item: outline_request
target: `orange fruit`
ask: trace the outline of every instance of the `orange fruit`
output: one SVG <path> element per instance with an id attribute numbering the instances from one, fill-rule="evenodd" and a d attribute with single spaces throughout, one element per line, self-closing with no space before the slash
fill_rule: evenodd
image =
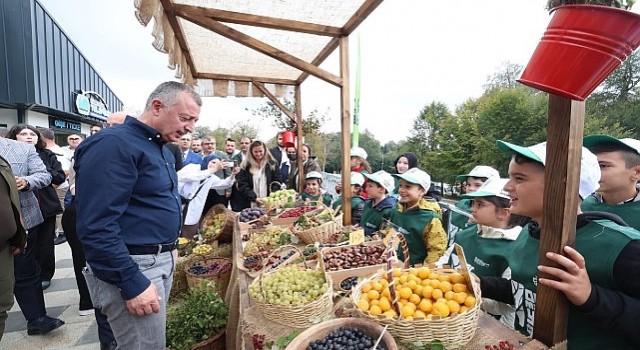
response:
<path id="1" fill-rule="evenodd" d="M 433 290 L 432 295 L 432 299 L 436 300 L 442 298 L 443 298 L 444 294 L 443 291 L 437 288 Z"/>
<path id="2" fill-rule="evenodd" d="M 420 284 L 423 286 L 427 286 L 430 285 L 431 280 L 429 279 L 423 279 Z"/>
<path id="3" fill-rule="evenodd" d="M 449 275 L 439 275 L 437 278 L 439 281 L 444 282 L 444 281 L 449 282 L 450 278 L 449 280 Z"/>
<path id="4" fill-rule="evenodd" d="M 387 298 L 384 297 L 379 300 L 379 304 L 378 305 L 383 312 L 389 311 L 391 308 L 391 304 Z"/>
<path id="5" fill-rule="evenodd" d="M 409 288 L 414 292 L 418 285 L 415 280 L 411 280 L 407 282 L 406 285 Z"/>
<path id="6" fill-rule="evenodd" d="M 390 290 L 387 288 L 385 288 L 382 292 L 382 296 L 389 298 L 390 298 Z"/>
<path id="7" fill-rule="evenodd" d="M 371 290 L 373 289 L 371 284 L 369 283 L 363 285 L 361 290 L 363 294 L 364 293 L 368 293 Z"/>
<path id="8" fill-rule="evenodd" d="M 408 271 L 409 274 L 412 275 L 417 276 L 418 274 L 418 269 L 414 268 L 410 268 Z"/>
<path id="9" fill-rule="evenodd" d="M 469 309 L 467 306 L 464 305 L 460 306 L 460 308 L 459 313 L 463 313 Z"/>
<path id="10" fill-rule="evenodd" d="M 388 318 L 394 318 L 398 316 L 394 310 L 389 310 L 384 312 L 383 311 L 383 315 Z"/>
<path id="11" fill-rule="evenodd" d="M 444 298 L 448 300 L 452 300 L 454 296 L 455 293 L 454 292 L 450 290 L 450 291 L 445 292 L 444 297 Z"/>
<path id="12" fill-rule="evenodd" d="M 450 282 L 446 281 L 441 281 L 439 284 L 439 289 L 446 293 L 447 292 L 452 290 L 452 285 Z"/>
<path id="13" fill-rule="evenodd" d="M 418 305 L 421 301 L 422 300 L 421 296 L 420 296 L 416 294 L 412 294 L 409 299 L 410 302 L 416 305 Z"/>
<path id="14" fill-rule="evenodd" d="M 456 283 L 461 283 L 461 284 L 465 283 L 465 277 L 461 274 L 456 272 L 450 275 L 450 281 L 455 284 Z"/>
<path id="15" fill-rule="evenodd" d="M 466 285 L 461 283 L 455 283 L 452 290 L 455 292 L 467 292 L 467 290 L 468 290 Z"/>
<path id="16" fill-rule="evenodd" d="M 405 299 L 409 299 L 413 293 L 413 292 L 410 288 L 406 287 L 405 287 L 401 289 L 400 288 L 399 294 L 398 292 L 400 298 Z"/>
<path id="17" fill-rule="evenodd" d="M 476 302 L 476 298 L 473 296 L 468 296 L 465 300 L 464 305 L 470 308 L 474 306 L 475 306 Z"/>
<path id="18" fill-rule="evenodd" d="M 447 303 L 448 300 L 444 298 L 440 298 L 436 300 L 436 302 L 445 303 Z"/>
<path id="19" fill-rule="evenodd" d="M 430 284 L 434 289 L 439 287 L 440 281 L 436 279 L 432 279 L 430 283 Z"/>
<path id="20" fill-rule="evenodd" d="M 362 311 L 365 311 L 369 310 L 369 305 L 368 301 L 363 299 L 359 299 L 356 305 L 358 309 Z"/>
<path id="21" fill-rule="evenodd" d="M 439 302 L 433 303 L 433 307 L 432 314 L 442 317 L 448 317 L 450 313 L 449 306 L 445 303 Z"/>
<path id="22" fill-rule="evenodd" d="M 382 314 L 382 311 L 380 307 L 376 305 L 374 305 L 369 309 L 369 313 L 374 316 Z"/>
<path id="23" fill-rule="evenodd" d="M 406 274 L 402 274 L 400 277 L 399 275 L 398 282 L 402 284 L 408 281 L 408 275 Z"/>
<path id="24" fill-rule="evenodd" d="M 456 301 L 459 304 L 463 306 L 467 297 L 467 293 L 465 292 L 457 292 L 459 293 L 454 293 L 452 300 Z"/>
<path id="25" fill-rule="evenodd" d="M 401 313 L 404 318 L 411 317 L 413 316 L 416 310 L 415 307 L 411 307 L 409 306 L 414 304 L 407 304 L 401 309 Z"/>
<path id="26" fill-rule="evenodd" d="M 419 305 L 418 306 L 419 310 L 420 310 L 428 314 L 429 313 L 431 312 L 433 307 L 433 303 L 428 299 L 422 299 Z"/>
<path id="27" fill-rule="evenodd" d="M 372 284 L 371 285 L 372 289 L 376 291 L 381 292 L 383 288 L 383 285 L 378 281 L 374 281 L 370 283 Z"/>
<path id="28" fill-rule="evenodd" d="M 400 277 L 402 274 L 402 270 L 399 268 L 394 268 L 392 273 L 393 277 Z"/>
<path id="29" fill-rule="evenodd" d="M 424 287 L 420 285 L 418 285 L 414 290 L 414 294 L 422 295 L 422 291 Z"/>
<path id="30" fill-rule="evenodd" d="M 418 277 L 424 280 L 425 279 L 429 278 L 431 272 L 430 272 L 429 268 L 425 267 L 421 267 L 418 271 Z"/>
<path id="31" fill-rule="evenodd" d="M 380 293 L 376 290 L 371 290 L 367 293 L 369 300 L 376 300 L 380 298 Z"/>
<path id="32" fill-rule="evenodd" d="M 414 318 L 424 318 L 422 319 L 426 318 L 426 314 L 422 311 L 420 310 L 416 310 L 413 315 Z"/>
<path id="33" fill-rule="evenodd" d="M 460 305 L 456 302 L 453 300 L 448 300 L 447 303 L 446 303 L 450 311 L 450 313 L 458 313 L 460 309 Z"/>
<path id="34" fill-rule="evenodd" d="M 434 290 L 434 288 L 430 286 L 426 286 L 422 288 L 422 293 L 421 295 L 425 298 L 432 298 L 432 293 Z"/>

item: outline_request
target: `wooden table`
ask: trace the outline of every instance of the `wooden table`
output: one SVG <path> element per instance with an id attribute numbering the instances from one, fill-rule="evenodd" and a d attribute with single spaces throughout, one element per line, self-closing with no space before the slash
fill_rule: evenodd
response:
<path id="1" fill-rule="evenodd" d="M 242 243 L 240 230 L 235 226 L 233 239 L 233 256 L 234 266 L 228 291 L 225 299 L 230 308 L 230 321 L 227 327 L 227 349 L 235 349 L 254 350 L 252 338 L 251 334 L 243 335 L 242 328 L 242 321 L 243 311 L 255 305 L 254 301 L 249 297 L 248 287 L 254 279 L 238 268 L 236 262 L 242 254 Z M 480 314 L 478 327 L 475 338 L 482 337 L 499 340 L 507 340 L 516 346 L 516 349 L 535 350 L 541 350 L 548 349 L 541 343 L 531 339 L 509 328 L 495 319 L 495 318 L 483 312 Z"/>

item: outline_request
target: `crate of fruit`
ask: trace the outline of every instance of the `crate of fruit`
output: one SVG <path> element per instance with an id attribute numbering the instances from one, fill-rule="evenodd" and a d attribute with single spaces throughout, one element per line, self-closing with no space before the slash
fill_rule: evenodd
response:
<path id="1" fill-rule="evenodd" d="M 331 243 L 329 239 L 342 230 L 342 215 L 341 213 L 336 216 L 336 212 L 330 208 L 322 205 L 317 209 L 300 216 L 295 222 L 292 228 L 292 232 L 306 244 L 311 244 L 316 242 L 321 243 Z"/>
<path id="2" fill-rule="evenodd" d="M 420 341 L 424 342 L 441 341 L 446 349 L 456 349 L 464 347 L 473 337 L 477 328 L 481 302 L 479 285 L 469 276 L 468 268 L 456 269 L 447 269 L 420 267 L 417 268 L 401 269 L 396 268 L 377 273 L 361 281 L 352 291 L 351 300 L 355 306 L 355 314 L 359 317 L 375 321 L 383 325 L 387 325 L 390 332 L 396 339 L 406 342 Z M 466 266 L 461 249 L 458 255 L 462 266 Z"/>
<path id="3" fill-rule="evenodd" d="M 362 319 L 349 317 L 350 318 L 341 318 L 325 321 L 309 328 L 300 334 L 289 343 L 285 350 L 306 350 L 327 349 L 326 344 L 333 344 L 332 348 L 345 349 L 355 348 L 356 349 L 373 349 L 374 344 L 380 339 L 378 346 L 374 349 L 398 350 L 398 348 L 392 336 L 381 326 L 377 323 Z"/>
<path id="4" fill-rule="evenodd" d="M 266 216 L 266 212 L 265 208 L 261 207 L 254 208 L 246 208 L 241 211 L 238 216 L 238 228 L 242 231 L 246 231 L 254 224 L 260 222 L 267 221 Z"/>
<path id="5" fill-rule="evenodd" d="M 301 207 L 291 208 L 285 209 L 276 216 L 271 219 L 271 223 L 275 225 L 284 226 L 291 226 L 297 221 L 299 217 L 305 214 L 313 211 L 318 208 L 315 206 L 299 206 Z"/>
<path id="6" fill-rule="evenodd" d="M 392 260 L 393 267 L 405 267 L 404 263 L 397 260 L 395 249 L 386 246 L 382 240 L 365 242 L 360 244 L 321 248 L 320 252 L 322 265 L 328 276 L 332 281 L 335 290 L 342 291 L 350 290 L 355 277 L 367 277 L 375 273 L 379 270 L 386 270 L 387 265 L 387 261 Z"/>

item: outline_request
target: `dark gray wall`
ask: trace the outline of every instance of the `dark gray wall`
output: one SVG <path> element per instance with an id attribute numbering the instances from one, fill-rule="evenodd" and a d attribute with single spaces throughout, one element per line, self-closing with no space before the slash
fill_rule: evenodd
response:
<path id="1" fill-rule="evenodd" d="M 19 104 L 37 104 L 68 113 L 75 113 L 72 91 L 83 90 L 94 91 L 101 95 L 111 111 L 121 110 L 123 106 L 121 102 L 59 26 L 36 0 L 1 0 L 0 5 L 0 72 L 2 77 L 0 81 L 0 103 Z M 8 84 L 3 84 L 2 80 L 6 80 Z"/>

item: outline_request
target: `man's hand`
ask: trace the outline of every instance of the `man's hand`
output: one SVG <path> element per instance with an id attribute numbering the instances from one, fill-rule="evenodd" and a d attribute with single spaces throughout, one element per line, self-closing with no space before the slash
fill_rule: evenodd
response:
<path id="1" fill-rule="evenodd" d="M 28 181 L 22 177 L 17 176 L 15 177 L 17 188 L 19 191 L 27 188 L 28 184 Z"/>
<path id="2" fill-rule="evenodd" d="M 550 252 L 546 253 L 547 258 L 557 263 L 565 269 L 539 265 L 538 271 L 551 275 L 555 279 L 539 278 L 538 282 L 544 285 L 558 290 L 564 293 L 569 301 L 574 305 L 578 306 L 582 305 L 588 300 L 592 287 L 585 265 L 584 257 L 574 249 L 568 246 L 564 246 L 564 251 L 567 255 L 566 257 L 562 255 Z"/>
<path id="3" fill-rule="evenodd" d="M 161 298 L 158 296 L 156 287 L 154 283 L 151 283 L 149 287 L 144 291 L 140 294 L 132 299 L 126 301 L 127 307 L 130 312 L 138 316 L 142 316 L 149 315 L 153 313 L 158 313 L 160 310 L 160 304 L 159 302 Z"/>
<path id="4" fill-rule="evenodd" d="M 21 253 L 22 251 L 22 249 L 18 247 L 12 246 L 10 246 L 10 250 L 13 256 L 15 256 Z"/>

